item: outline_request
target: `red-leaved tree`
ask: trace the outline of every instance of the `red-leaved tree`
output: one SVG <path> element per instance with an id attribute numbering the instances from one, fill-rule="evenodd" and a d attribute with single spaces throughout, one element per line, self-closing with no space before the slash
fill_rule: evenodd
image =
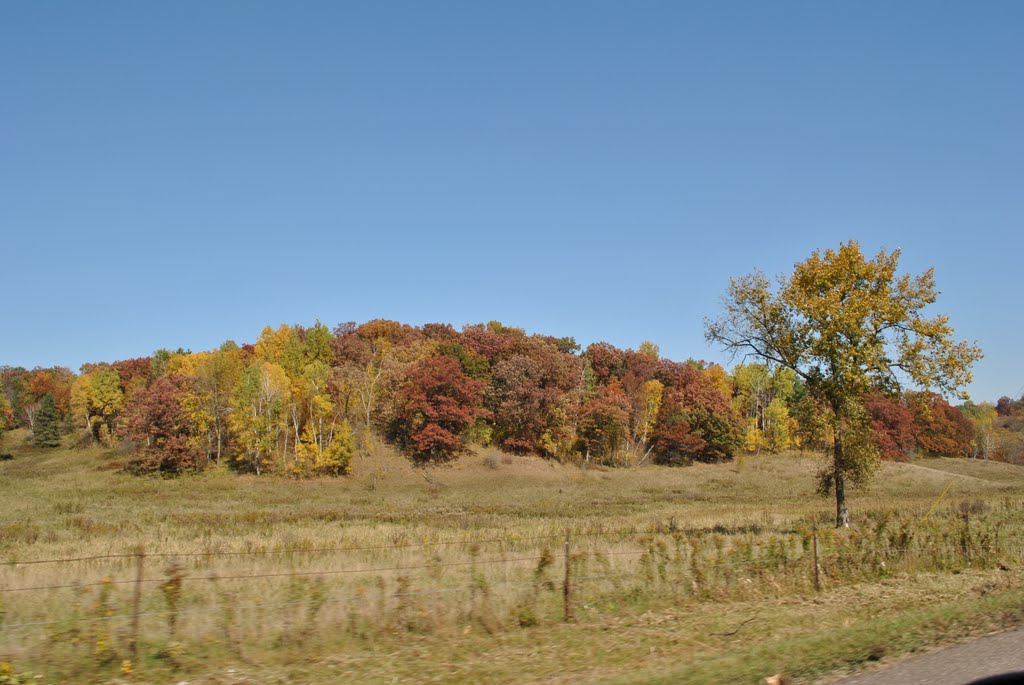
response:
<path id="1" fill-rule="evenodd" d="M 878 393 L 871 393 L 864 398 L 864 406 L 871 419 L 875 441 L 882 459 L 893 461 L 906 461 L 917 446 L 917 431 L 913 412 L 900 397 L 891 397 Z"/>
<path id="2" fill-rule="evenodd" d="M 624 446 L 629 437 L 629 422 L 631 411 L 631 405 L 618 379 L 614 379 L 610 384 L 601 387 L 597 395 L 583 406 L 580 413 L 580 439 L 587 458 L 596 457 L 601 460 L 614 459 L 616 455 Z"/>
<path id="3" fill-rule="evenodd" d="M 912 405 L 914 409 L 918 443 L 919 447 L 926 452 L 934 455 L 955 456 L 969 456 L 972 452 L 974 429 L 969 419 L 958 409 L 952 406 L 937 393 L 918 393 L 913 398 Z"/>
<path id="4" fill-rule="evenodd" d="M 494 414 L 494 441 L 508 451 L 523 454 L 527 453 L 550 454 L 545 438 L 566 432 L 566 423 L 574 412 L 582 381 L 581 363 L 579 357 L 561 352 L 552 345 L 534 344 L 526 347 L 526 352 L 515 354 L 496 363 L 492 369 L 491 382 L 486 395 L 486 406 Z"/>
<path id="5" fill-rule="evenodd" d="M 149 388 L 136 390 L 124 411 L 120 428 L 122 437 L 138 443 L 143 457 L 135 462 L 132 467 L 140 471 L 174 474 L 196 469 L 200 464 L 201 453 L 189 440 L 190 419 L 188 413 L 181 404 L 189 387 L 190 379 L 180 375 L 172 375 L 159 378 Z"/>
<path id="6" fill-rule="evenodd" d="M 726 397 L 717 389 L 708 374 L 695 364 L 662 360 L 659 378 L 666 388 L 652 439 L 655 462 L 667 464 L 683 464 L 693 461 L 714 462 L 730 459 L 742 441 L 742 423 Z"/>
<path id="7" fill-rule="evenodd" d="M 405 382 L 399 387 L 395 403 L 395 414 L 389 426 L 388 437 L 417 461 L 426 462 L 440 462 L 449 460 L 464 450 L 463 436 L 467 428 L 476 420 L 489 414 L 481 405 L 485 384 L 466 375 L 456 359 L 446 356 L 426 357 L 415 364 L 408 371 Z"/>

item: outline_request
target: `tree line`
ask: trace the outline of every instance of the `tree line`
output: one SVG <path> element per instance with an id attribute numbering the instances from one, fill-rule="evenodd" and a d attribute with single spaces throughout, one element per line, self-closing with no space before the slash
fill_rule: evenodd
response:
<path id="1" fill-rule="evenodd" d="M 222 463 L 240 471 L 296 475 L 343 475 L 357 447 L 385 439 L 418 463 L 449 461 L 472 445 L 494 446 L 513 454 L 533 454 L 564 462 L 630 465 L 648 461 L 669 465 L 727 460 L 742 452 L 778 452 L 790 449 L 826 449 L 834 436 L 806 382 L 790 369 L 758 363 L 738 364 L 729 373 L 722 366 L 693 360 L 677 362 L 662 357 L 657 346 L 647 341 L 634 351 L 599 342 L 582 349 L 573 339 L 536 335 L 497 322 L 456 328 L 445 324 L 412 326 L 385 319 L 358 324 L 266 327 L 253 345 L 228 342 L 213 351 L 159 350 L 150 357 L 84 365 L 78 375 L 59 367 L 44 369 L 0 368 L 0 419 L 4 426 L 30 428 L 37 447 L 59 446 L 62 433 L 73 433 L 80 444 L 118 445 L 133 454 L 128 468 L 137 472 L 183 473 Z M 862 396 L 875 448 L 882 459 L 905 460 L 918 453 L 989 457 L 985 442 L 997 410 L 989 404 L 952 406 L 939 394 L 924 392 L 887 393 L 876 387 Z"/>

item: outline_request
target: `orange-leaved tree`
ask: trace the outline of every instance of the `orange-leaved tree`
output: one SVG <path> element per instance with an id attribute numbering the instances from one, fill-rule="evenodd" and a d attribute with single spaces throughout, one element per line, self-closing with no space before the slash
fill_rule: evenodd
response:
<path id="1" fill-rule="evenodd" d="M 482 397 L 485 384 L 466 375 L 456 358 L 441 355 L 424 358 L 412 366 L 397 393 L 395 414 L 388 429 L 388 437 L 405 450 L 418 462 L 446 462 L 463 450 L 465 432 L 474 421 L 490 414 L 482 406 Z"/>

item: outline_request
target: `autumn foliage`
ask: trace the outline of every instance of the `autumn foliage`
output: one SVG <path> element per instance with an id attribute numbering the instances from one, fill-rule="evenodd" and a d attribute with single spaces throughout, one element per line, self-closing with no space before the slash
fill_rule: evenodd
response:
<path id="1" fill-rule="evenodd" d="M 905 461 L 909 459 L 917 446 L 918 436 L 918 427 L 915 421 L 915 415 L 903 397 L 892 397 L 879 393 L 871 393 L 865 397 L 864 404 L 871 420 L 875 441 L 882 459 L 893 461 Z"/>
<path id="2" fill-rule="evenodd" d="M 474 421 L 490 414 L 482 406 L 483 382 L 468 377 L 457 360 L 447 356 L 432 356 L 418 361 L 409 371 L 397 394 L 395 414 L 388 433 L 394 442 L 408 451 L 416 460 L 436 462 L 448 460 L 464 449 L 464 433 Z"/>
<path id="3" fill-rule="evenodd" d="M 266 327 L 252 345 L 229 342 L 212 351 L 159 350 L 149 357 L 84 365 L 78 375 L 61 368 L 26 370 L 0 366 L 0 407 L 6 427 L 33 427 L 42 413 L 45 425 L 79 436 L 79 442 L 133 450 L 131 470 L 174 475 L 221 463 L 239 471 L 304 477 L 345 475 L 355 454 L 384 438 L 417 463 L 446 462 L 476 444 L 562 461 L 626 465 L 648 462 L 673 465 L 728 460 L 741 450 L 770 451 L 814 446 L 825 441 L 799 378 L 780 370 L 749 364 L 731 370 L 697 361 L 678 362 L 663 358 L 651 342 L 629 351 L 601 342 L 582 348 L 571 338 L 536 335 L 494 321 L 457 329 L 447 324 L 410 325 L 376 319 L 362 324 Z M 894 397 L 873 391 L 863 398 L 882 458 L 907 459 L 917 451 L 960 455 L 978 443 L 961 411 L 935 396 Z"/>
<path id="4" fill-rule="evenodd" d="M 173 474 L 195 469 L 199 466 L 201 453 L 190 439 L 189 430 L 189 418 L 184 406 L 184 400 L 190 389 L 190 379 L 182 375 L 174 374 L 157 379 L 150 387 L 137 390 L 122 419 L 120 432 L 123 438 L 139 443 L 141 458 L 132 466 L 140 470 Z"/>
<path id="5" fill-rule="evenodd" d="M 707 374 L 695 365 L 666 362 L 661 368 L 661 379 L 668 389 L 662 403 L 654 433 L 654 450 L 657 462 L 672 464 L 684 463 L 695 460 L 713 462 L 730 458 L 739 447 L 742 439 L 741 424 L 728 399 L 718 389 Z"/>
<path id="6" fill-rule="evenodd" d="M 580 409 L 580 439 L 587 455 L 614 455 L 620 451 L 628 438 L 628 429 L 631 410 L 631 405 L 620 381 L 614 378 L 606 385 L 601 387 L 597 394 Z"/>
<path id="7" fill-rule="evenodd" d="M 941 396 L 934 393 L 919 393 L 911 396 L 911 403 L 914 410 L 918 444 L 922 451 L 934 455 L 969 456 L 972 452 L 972 445 L 974 437 L 974 429 L 971 423 L 960 410 L 952 406 Z"/>

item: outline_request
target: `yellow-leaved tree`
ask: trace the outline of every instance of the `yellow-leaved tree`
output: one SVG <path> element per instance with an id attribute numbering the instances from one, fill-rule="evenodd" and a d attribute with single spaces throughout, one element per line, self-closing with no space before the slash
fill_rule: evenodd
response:
<path id="1" fill-rule="evenodd" d="M 935 302 L 937 294 L 932 268 L 919 276 L 897 275 L 900 250 L 882 251 L 867 260 L 854 240 L 834 250 L 816 251 L 806 260 L 796 263 L 792 274 L 780 277 L 775 285 L 761 271 L 731 280 L 719 318 L 705 320 L 705 337 L 734 355 L 755 357 L 766 364 L 791 369 L 800 377 L 817 409 L 832 428 L 831 460 L 819 476 L 822 492 L 835 492 L 837 528 L 850 525 L 845 490 L 847 479 L 855 484 L 868 482 L 879 459 L 869 437 L 869 423 L 860 399 L 871 390 L 895 392 L 905 383 L 952 394 L 971 381 L 970 367 L 983 355 L 976 344 L 955 341 L 947 315 L 925 316 L 923 309 Z"/>
<path id="2" fill-rule="evenodd" d="M 291 470 L 297 475 L 321 474 L 326 475 L 341 475 L 347 472 L 354 446 L 350 423 L 343 417 L 339 417 L 336 404 L 328 392 L 329 367 L 322 361 L 316 359 L 305 366 L 301 377 L 293 387 L 293 394 L 304 399 L 306 420 L 301 435 L 296 444 L 296 457 Z"/>
<path id="3" fill-rule="evenodd" d="M 100 367 L 80 375 L 74 382 L 71 389 L 71 406 L 75 416 L 81 421 L 85 432 L 101 444 L 109 445 L 115 430 L 115 422 L 124 405 L 124 398 L 120 385 L 120 379 L 116 370 L 108 367 Z"/>
<path id="4" fill-rule="evenodd" d="M 285 408 L 290 388 L 288 376 L 279 365 L 264 361 L 257 361 L 244 370 L 232 400 L 232 411 L 230 419 L 234 433 L 238 436 L 239 452 L 234 458 L 238 463 L 252 469 L 258 475 L 262 472 L 266 459 L 274 457 L 282 433 L 286 428 Z"/>

